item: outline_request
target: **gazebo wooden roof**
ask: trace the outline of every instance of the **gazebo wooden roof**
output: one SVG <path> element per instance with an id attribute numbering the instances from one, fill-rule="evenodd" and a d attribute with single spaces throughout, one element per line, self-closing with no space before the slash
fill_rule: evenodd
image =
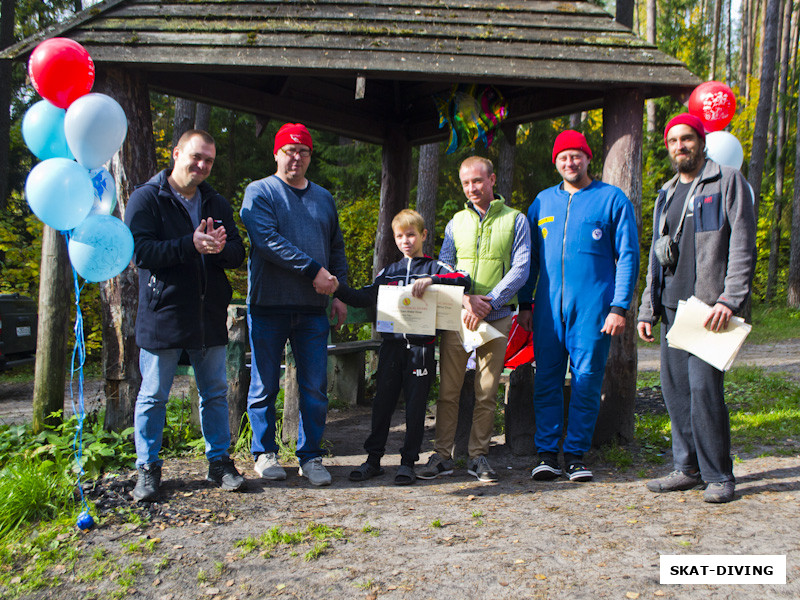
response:
<path id="1" fill-rule="evenodd" d="M 43 37 L 68 36 L 84 45 L 100 68 L 109 65 L 143 70 L 152 89 L 272 118 L 303 121 L 312 126 L 375 143 L 385 142 L 388 123 L 401 126 L 409 143 L 416 144 L 445 138 L 446 132 L 440 129 L 432 95 L 446 92 L 456 83 L 494 84 L 508 100 L 507 124 L 512 125 L 601 106 L 606 91 L 616 88 L 636 88 L 647 98 L 688 91 L 700 82 L 683 64 L 640 39 L 594 4 L 580 1 L 527 0 L 492 1 L 488 0 L 369 0 L 203 0 L 107 0 L 80 13 L 74 19 L 8 50 L 6 56 L 24 57 Z"/>

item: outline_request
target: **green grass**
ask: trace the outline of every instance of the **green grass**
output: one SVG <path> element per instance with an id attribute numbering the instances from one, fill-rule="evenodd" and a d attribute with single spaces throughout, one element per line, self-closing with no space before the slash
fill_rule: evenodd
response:
<path id="1" fill-rule="evenodd" d="M 751 453 L 756 452 L 763 456 L 786 455 L 796 455 L 800 450 L 800 385 L 757 367 L 735 367 L 725 375 L 725 396 L 730 415 L 732 445 L 737 452 Z M 657 415 L 645 414 L 636 414 L 635 438 L 647 460 L 653 463 L 660 453 L 668 449 L 671 443 L 671 434 L 669 417 L 666 413 Z M 658 384 L 651 374 L 639 373 L 639 388 L 651 387 Z"/>
<path id="2" fill-rule="evenodd" d="M 274 551 L 281 548 L 289 549 L 288 556 L 299 556 L 299 552 L 293 549 L 304 544 L 310 546 L 304 555 L 304 560 L 308 562 L 316 559 L 323 555 L 326 550 L 331 547 L 331 541 L 345 538 L 344 530 L 340 527 L 331 527 L 327 525 L 311 522 L 305 529 L 285 530 L 279 526 L 274 526 L 258 537 L 251 536 L 234 542 L 234 547 L 239 548 L 243 556 L 255 551 L 265 558 L 272 558 Z"/>
<path id="3" fill-rule="evenodd" d="M 746 344 L 762 344 L 779 342 L 787 339 L 800 338 L 800 311 L 789 308 L 784 305 L 773 305 L 762 303 L 753 305 L 752 314 L 752 320 L 753 328 L 747 339 Z"/>

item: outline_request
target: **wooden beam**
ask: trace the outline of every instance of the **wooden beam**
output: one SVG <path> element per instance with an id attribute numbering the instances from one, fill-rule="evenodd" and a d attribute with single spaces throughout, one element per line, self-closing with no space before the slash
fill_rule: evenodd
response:
<path id="1" fill-rule="evenodd" d="M 346 112 L 305 101 L 285 97 L 260 91 L 203 75 L 187 73 L 151 73 L 148 79 L 152 87 L 164 92 L 193 99 L 214 105 L 290 122 L 300 121 L 311 127 L 333 132 L 360 140 L 379 144 L 383 141 L 386 123 L 379 119 L 353 111 Z"/>

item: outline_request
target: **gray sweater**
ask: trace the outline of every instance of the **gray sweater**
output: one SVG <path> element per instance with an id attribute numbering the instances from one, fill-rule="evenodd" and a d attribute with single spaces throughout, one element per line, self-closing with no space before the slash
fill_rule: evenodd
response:
<path id="1" fill-rule="evenodd" d="M 290 309 L 294 311 L 322 311 L 327 305 L 329 297 L 315 293 L 312 281 L 322 267 L 326 268 L 343 283 L 347 283 L 347 266 L 343 238 L 333 197 L 327 190 L 311 182 L 305 190 L 296 190 L 273 175 L 249 184 L 246 189 L 240 215 L 249 235 L 251 246 L 248 268 L 248 304 L 251 309 Z"/>
<path id="2" fill-rule="evenodd" d="M 750 292 L 755 262 L 755 239 L 756 227 L 752 195 L 747 182 L 738 170 L 720 165 L 707 158 L 706 165 L 694 193 L 693 206 L 695 265 L 695 278 L 694 295 L 710 306 L 720 302 L 736 312 L 741 310 Z M 637 320 L 654 324 L 662 313 L 661 294 L 664 278 L 664 270 L 656 259 L 651 244 L 646 283 Z M 658 224 L 662 208 L 671 197 L 678 174 L 661 188 L 654 210 L 654 243 L 659 235 Z"/>

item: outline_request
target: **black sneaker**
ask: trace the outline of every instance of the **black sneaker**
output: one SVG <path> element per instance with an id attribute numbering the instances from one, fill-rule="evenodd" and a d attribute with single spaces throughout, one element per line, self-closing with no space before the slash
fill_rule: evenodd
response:
<path id="1" fill-rule="evenodd" d="M 153 502 L 158 496 L 161 479 L 161 465 L 153 463 L 138 467 L 138 479 L 135 487 L 132 493 L 134 499 L 138 502 Z"/>
<path id="2" fill-rule="evenodd" d="M 236 491 L 246 487 L 246 480 L 236 468 L 232 459 L 226 456 L 209 463 L 208 475 L 206 479 L 224 490 L 231 491 Z"/>
<path id="3" fill-rule="evenodd" d="M 581 462 L 571 462 L 566 469 L 566 473 L 570 481 L 583 482 L 587 482 L 593 480 L 593 473 Z"/>
<path id="4" fill-rule="evenodd" d="M 540 462 L 532 469 L 531 478 L 537 481 L 550 481 L 555 479 L 562 475 L 562 471 L 558 463 L 556 455 L 548 453 L 540 453 Z"/>

